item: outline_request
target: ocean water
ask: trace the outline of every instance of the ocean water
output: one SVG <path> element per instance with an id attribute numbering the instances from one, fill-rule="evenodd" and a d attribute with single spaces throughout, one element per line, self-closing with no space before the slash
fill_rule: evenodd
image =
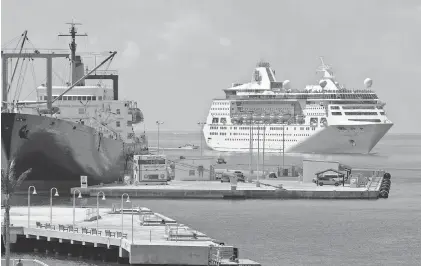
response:
<path id="1" fill-rule="evenodd" d="M 219 240 L 240 247 L 240 257 L 252 259 L 268 266 L 287 265 L 421 265 L 421 135 L 388 135 L 382 139 L 369 155 L 313 155 L 285 154 L 285 164 L 299 164 L 303 158 L 311 158 L 337 160 L 356 168 L 376 168 L 385 169 L 392 174 L 392 185 L 389 198 L 369 201 L 363 200 L 197 200 L 137 199 L 133 201 L 181 221 Z M 201 139 L 199 132 L 187 133 L 178 133 L 160 132 L 160 147 L 175 147 L 188 143 L 200 145 Z M 101 262 L 30 254 L 13 254 L 22 257 L 35 257 L 51 265 L 118 265 Z M 248 164 L 248 154 L 222 153 L 204 149 L 203 155 L 217 157 L 221 155 L 231 164 Z M 282 156 L 278 154 L 266 154 L 266 164 L 274 167 L 282 163 Z M 169 156 L 190 155 L 200 155 L 200 150 L 194 151 L 164 151 Z M 48 204 L 49 198 L 31 197 L 33 204 Z M 157 132 L 148 133 L 151 146 L 157 146 Z M 14 197 L 14 205 L 26 205 L 26 196 Z M 61 198 L 54 204 L 71 206 L 71 198 Z M 106 204 L 118 203 L 119 199 L 107 199 Z M 96 204 L 96 199 L 88 199 L 88 204 Z"/>

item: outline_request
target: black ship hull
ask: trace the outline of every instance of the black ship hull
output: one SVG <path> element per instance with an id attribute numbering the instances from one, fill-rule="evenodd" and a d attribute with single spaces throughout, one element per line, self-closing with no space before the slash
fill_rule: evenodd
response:
<path id="1" fill-rule="evenodd" d="M 122 178 L 126 163 L 126 144 L 119 140 L 104 137 L 91 127 L 68 121 L 45 116 L 27 114 L 1 113 L 2 137 L 2 168 L 7 167 L 7 163 L 14 158 L 16 165 L 16 174 L 18 175 L 32 167 L 32 172 L 21 186 L 20 190 L 26 191 L 30 185 L 35 185 L 37 191 L 48 191 L 53 187 L 59 188 L 60 193 L 69 193 L 69 187 L 80 186 L 80 175 L 88 175 L 88 185 L 94 185 L 102 183 L 112 183 Z"/>

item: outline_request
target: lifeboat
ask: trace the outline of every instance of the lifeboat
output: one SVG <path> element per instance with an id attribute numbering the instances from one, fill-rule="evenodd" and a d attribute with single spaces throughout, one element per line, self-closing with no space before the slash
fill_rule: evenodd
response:
<path id="1" fill-rule="evenodd" d="M 133 115 L 132 116 L 132 119 L 131 124 L 136 124 L 140 123 L 144 121 L 144 117 L 142 112 L 141 112 L 139 108 L 129 108 L 129 114 Z"/>

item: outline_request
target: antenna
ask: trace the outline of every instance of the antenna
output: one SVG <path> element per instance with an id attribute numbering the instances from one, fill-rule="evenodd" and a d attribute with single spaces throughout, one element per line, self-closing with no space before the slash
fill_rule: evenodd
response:
<path id="1" fill-rule="evenodd" d="M 320 55 L 321 66 L 320 66 L 317 68 L 316 73 L 319 72 L 320 72 L 324 73 L 324 77 L 327 78 L 332 78 L 333 76 L 333 72 L 331 70 L 331 66 L 324 63 L 323 57 L 321 56 Z"/>
<path id="2" fill-rule="evenodd" d="M 76 66 L 76 50 L 77 46 L 76 41 L 76 36 L 89 36 L 85 33 L 81 34 L 77 34 L 77 30 L 76 25 L 83 25 L 80 23 L 76 23 L 74 18 L 72 18 L 72 22 L 64 23 L 70 25 L 71 25 L 69 31 L 70 34 L 63 34 L 61 33 L 57 35 L 60 37 L 67 36 L 72 38 L 72 42 L 69 45 L 71 51 L 72 77 L 72 82 L 70 83 L 74 84 L 77 80 L 75 68 Z"/>

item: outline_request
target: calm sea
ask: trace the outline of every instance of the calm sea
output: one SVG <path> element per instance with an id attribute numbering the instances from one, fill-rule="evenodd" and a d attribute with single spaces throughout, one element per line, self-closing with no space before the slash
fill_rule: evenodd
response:
<path id="1" fill-rule="evenodd" d="M 364 167 L 385 169 L 392 174 L 392 186 L 389 198 L 370 201 L 362 200 L 184 200 L 148 199 L 135 200 L 136 204 L 140 204 L 181 221 L 217 239 L 239 247 L 241 257 L 249 258 L 268 266 L 289 265 L 421 265 L 421 135 L 388 135 L 378 143 L 370 155 L 285 155 L 285 164 L 300 163 L 303 157 L 332 160 L 337 160 L 356 168 Z M 200 145 L 201 140 L 199 133 L 176 133 L 160 132 L 160 147 L 176 147 L 188 143 Z M 52 265 L 115 265 L 94 261 L 80 261 L 75 259 L 47 257 L 30 254 L 13 254 L 25 257 L 34 256 Z M 216 157 L 221 155 L 230 163 L 248 164 L 248 154 L 221 153 L 205 149 L 203 155 Z M 266 154 L 266 165 L 281 165 L 282 159 L 280 154 Z M 31 201 L 37 204 L 48 204 L 48 198 L 33 197 Z M 157 133 L 152 131 L 149 135 L 151 146 L 157 146 Z M 61 198 L 57 205 L 71 205 L 71 198 Z M 26 205 L 26 197 L 15 198 L 15 205 Z M 184 151 L 184 155 L 199 155 L 201 151 Z M 165 151 L 170 156 L 183 155 L 178 151 Z M 107 205 L 118 203 L 118 199 L 106 199 Z M 89 199 L 89 204 L 95 204 L 95 199 Z"/>

